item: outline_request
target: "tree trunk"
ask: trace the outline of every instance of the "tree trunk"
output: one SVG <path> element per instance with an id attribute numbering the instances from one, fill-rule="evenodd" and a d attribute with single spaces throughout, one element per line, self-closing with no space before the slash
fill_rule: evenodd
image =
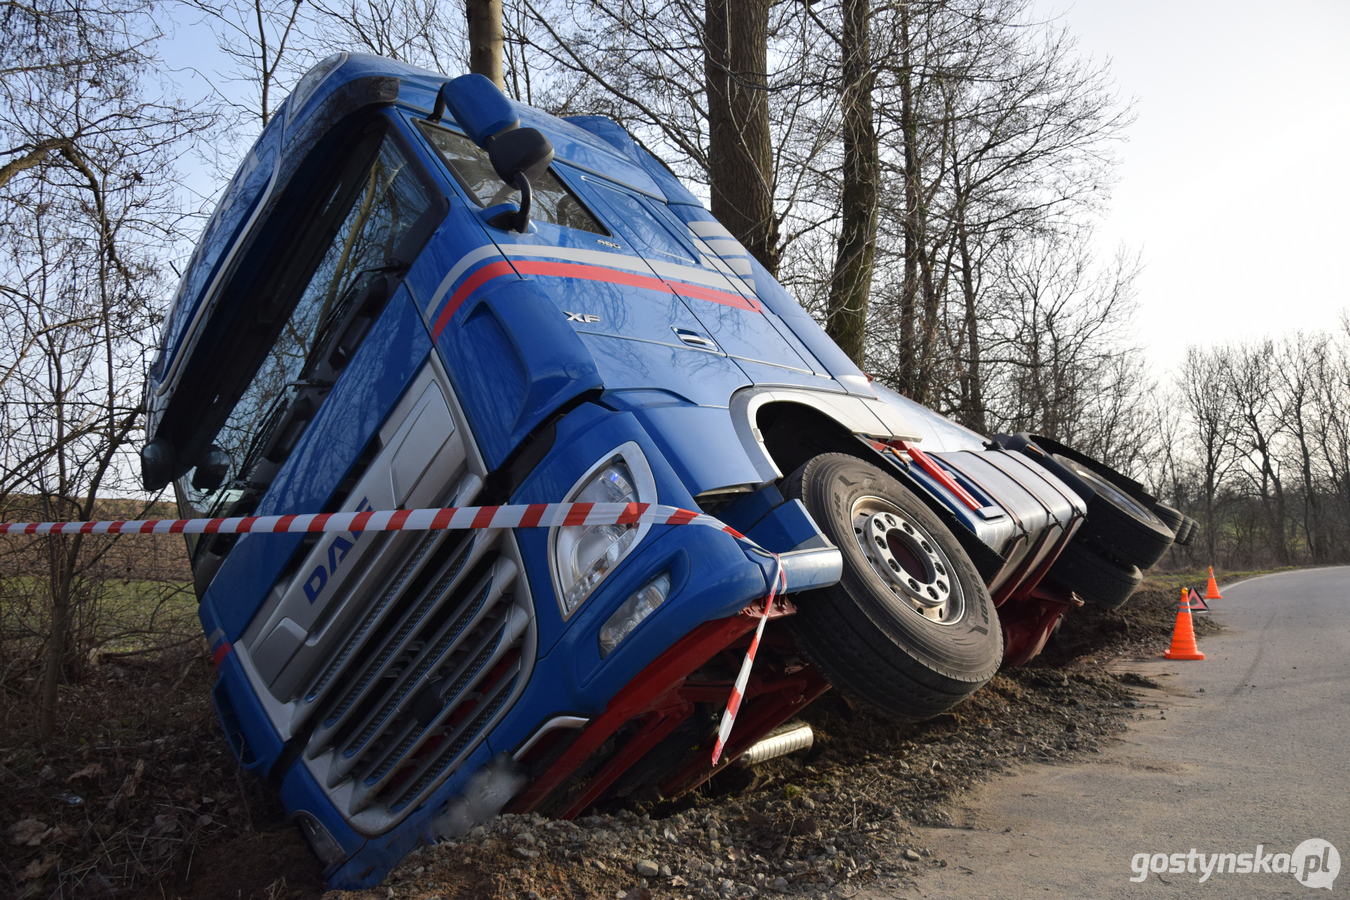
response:
<path id="1" fill-rule="evenodd" d="M 50 630 L 37 690 L 39 735 L 44 739 L 51 739 L 56 733 L 60 683 L 62 679 L 71 621 L 71 593 L 72 581 L 65 536 L 51 536 L 46 539 L 48 544 L 49 586 L 51 594 L 51 617 Z"/>
<path id="2" fill-rule="evenodd" d="M 913 97 L 909 6 L 903 2 L 899 8 L 901 35 L 901 62 L 899 80 L 901 98 L 900 129 L 903 146 L 904 183 L 903 200 L 904 275 L 901 288 L 900 309 L 899 391 L 912 397 L 917 386 L 916 344 L 917 340 L 916 318 L 919 277 L 919 258 L 922 251 L 920 236 L 920 188 L 917 144 L 918 129 Z"/>
<path id="3" fill-rule="evenodd" d="M 983 391 L 982 350 L 979 332 L 977 296 L 964 212 L 960 212 L 957 226 L 958 250 L 960 258 L 961 282 L 964 305 L 964 325 L 967 347 L 965 405 L 961 418 L 964 425 L 981 434 L 988 433 Z"/>
<path id="4" fill-rule="evenodd" d="M 503 60 L 504 33 L 503 26 L 503 10 L 501 0 L 466 0 L 465 7 L 470 54 L 470 72 L 485 76 L 500 88 L 504 89 Z"/>
<path id="5" fill-rule="evenodd" d="M 866 321 L 875 256 L 880 182 L 880 165 L 872 102 L 874 72 L 870 57 L 870 0 L 844 0 L 842 41 L 844 86 L 842 90 L 844 158 L 842 193 L 842 223 L 827 309 L 827 333 L 860 368 L 865 365 Z"/>
<path id="6" fill-rule="evenodd" d="M 778 274 L 779 232 L 773 204 L 773 161 L 769 117 L 767 82 L 768 0 L 706 0 L 704 29 L 706 86 L 709 124 L 709 176 L 712 213 L 773 276 Z"/>

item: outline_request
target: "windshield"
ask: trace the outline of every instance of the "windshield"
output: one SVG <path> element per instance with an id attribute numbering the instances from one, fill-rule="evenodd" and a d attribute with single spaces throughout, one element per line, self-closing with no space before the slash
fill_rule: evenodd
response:
<path id="1" fill-rule="evenodd" d="M 261 494 L 336 377 L 324 353 L 348 319 L 353 303 L 371 282 L 391 270 L 395 247 L 432 202 L 430 195 L 395 143 L 386 137 L 372 166 L 358 174 L 359 183 L 339 182 L 325 200 L 325 214 L 336 204 L 350 202 L 351 206 L 260 367 L 212 442 L 229 457 L 229 469 L 220 488 L 202 491 L 191 486 L 197 470 L 190 470 L 181 483 L 183 497 L 199 515 L 217 515 L 247 495 Z M 332 221 L 329 215 L 319 215 L 319 221 Z"/>

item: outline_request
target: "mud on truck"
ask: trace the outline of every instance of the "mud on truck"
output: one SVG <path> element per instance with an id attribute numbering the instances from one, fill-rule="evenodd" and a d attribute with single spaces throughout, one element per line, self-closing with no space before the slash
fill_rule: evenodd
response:
<path id="1" fill-rule="evenodd" d="M 774 604 L 721 766 L 729 764 L 832 686 L 883 715 L 918 721 L 953 707 L 1004 664 L 1030 660 L 1066 611 L 1087 600 L 1116 605 L 1190 523 L 1117 473 L 1058 445 L 1025 435 L 985 439 L 871 382 L 663 164 L 606 117 L 557 118 L 507 99 L 482 76 L 446 77 L 376 57 L 340 53 L 310 71 L 273 117 L 226 189 L 184 274 L 147 384 L 148 440 L 140 455 L 146 488 L 173 487 L 184 518 L 549 503 L 659 503 L 708 514 L 749 538 L 697 525 L 569 522 L 555 527 L 322 534 L 207 534 L 188 538 L 201 620 L 219 671 L 212 699 L 240 765 L 272 783 L 336 886 L 374 885 L 407 853 L 500 808 L 564 817 L 638 790 L 676 796 L 708 779 L 719 718 L 781 565 L 783 602 Z"/>

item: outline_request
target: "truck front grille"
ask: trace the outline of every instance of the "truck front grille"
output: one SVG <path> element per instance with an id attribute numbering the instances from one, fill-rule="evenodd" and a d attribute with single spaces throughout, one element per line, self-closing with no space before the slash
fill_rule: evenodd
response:
<path id="1" fill-rule="evenodd" d="M 535 636 L 531 599 L 513 537 L 508 532 L 482 531 L 466 533 L 429 533 L 405 543 L 402 558 L 388 563 L 389 581 L 360 614 L 353 615 L 351 632 L 300 693 L 304 720 L 313 723 L 303 757 L 320 784 L 358 832 L 381 833 L 426 798 L 475 749 L 523 688 L 534 658 Z"/>

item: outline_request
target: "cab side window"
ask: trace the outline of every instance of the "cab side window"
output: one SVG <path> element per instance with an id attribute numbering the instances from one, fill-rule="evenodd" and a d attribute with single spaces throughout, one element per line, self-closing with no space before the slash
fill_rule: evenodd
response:
<path id="1" fill-rule="evenodd" d="M 519 191 L 503 182 L 497 175 L 485 151 L 460 133 L 419 120 L 418 126 L 466 192 L 485 208 L 504 203 L 519 203 Z M 532 194 L 531 218 L 578 230 L 604 235 L 610 234 L 572 192 L 568 190 L 550 169 L 540 177 L 531 181 Z"/>

